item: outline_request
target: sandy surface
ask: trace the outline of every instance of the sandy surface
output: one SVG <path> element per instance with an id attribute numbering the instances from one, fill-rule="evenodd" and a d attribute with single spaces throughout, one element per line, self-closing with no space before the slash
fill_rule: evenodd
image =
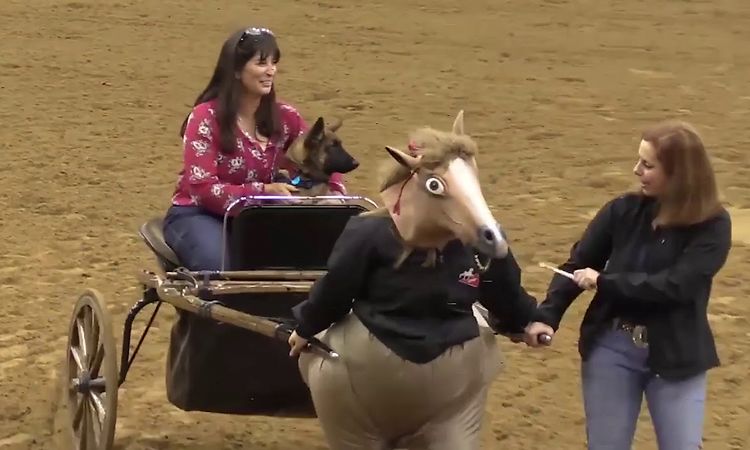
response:
<path id="1" fill-rule="evenodd" d="M 560 262 L 594 210 L 630 183 L 639 130 L 650 121 L 672 115 L 693 121 L 703 132 L 712 153 L 724 198 L 734 214 L 736 242 L 727 266 L 717 279 L 709 313 L 724 366 L 711 373 L 705 449 L 750 449 L 750 390 L 748 385 L 750 338 L 747 270 L 750 259 L 750 168 L 747 150 L 750 118 L 750 30 L 750 3 L 744 0 L 692 1 L 507 0 L 413 1 L 348 2 L 336 0 L 266 2 L 262 8 L 242 1 L 108 0 L 1 0 L 0 5 L 0 200 L 5 212 L 0 218 L 0 286 L 4 295 L 0 323 L 0 449 L 56 449 L 54 417 L 67 325 L 75 300 L 85 287 L 96 287 L 106 296 L 119 346 L 123 318 L 137 296 L 134 274 L 142 268 L 154 268 L 152 257 L 136 235 L 139 224 L 166 209 L 180 163 L 178 129 L 194 98 L 207 80 L 225 34 L 239 24 L 269 25 L 280 37 L 284 55 L 278 84 L 283 97 L 298 106 L 310 122 L 318 115 L 344 117 L 343 140 L 364 165 L 347 180 L 352 191 L 374 196 L 373 169 L 384 155 L 383 144 L 403 144 L 408 130 L 426 124 L 447 129 L 458 108 L 466 110 L 466 128 L 479 141 L 481 173 L 489 203 L 508 231 L 525 270 L 524 282 L 533 293 L 542 295 L 550 276 L 534 266 L 538 260 Z M 239 417 L 182 412 L 165 401 L 164 364 L 172 312 L 165 307 L 120 392 L 116 450 L 324 449 L 322 435 L 316 421 Z M 582 449 L 585 442 L 575 343 L 580 317 L 590 297 L 584 295 L 571 307 L 553 348 L 534 352 L 502 340 L 509 367 L 491 390 L 491 425 L 485 432 L 486 449 Z M 645 412 L 638 427 L 636 449 L 656 449 L 648 416 Z"/>

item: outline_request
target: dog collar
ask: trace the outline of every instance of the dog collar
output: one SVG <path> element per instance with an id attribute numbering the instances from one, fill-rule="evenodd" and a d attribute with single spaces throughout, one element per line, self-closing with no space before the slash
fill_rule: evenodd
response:
<path id="1" fill-rule="evenodd" d="M 311 179 L 302 179 L 301 175 L 298 175 L 290 181 L 291 185 L 305 189 L 310 189 L 315 185 L 321 183 Z"/>

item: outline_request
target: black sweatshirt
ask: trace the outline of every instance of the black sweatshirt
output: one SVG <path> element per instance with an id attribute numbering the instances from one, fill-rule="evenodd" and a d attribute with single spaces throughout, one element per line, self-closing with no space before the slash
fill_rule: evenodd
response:
<path id="1" fill-rule="evenodd" d="M 569 272 L 588 267 L 600 272 L 596 292 L 582 322 L 579 349 L 582 358 L 587 358 L 599 334 L 617 317 L 627 319 L 646 326 L 649 343 L 648 365 L 655 374 L 676 378 L 690 376 L 719 365 L 719 361 L 707 316 L 707 307 L 714 276 L 726 262 L 731 245 L 731 218 L 723 208 L 719 215 L 696 225 L 675 227 L 652 227 L 656 212 L 656 200 L 637 194 L 626 194 L 610 201 L 602 208 L 588 226 L 580 240 L 573 245 L 569 258 L 560 268 Z M 573 281 L 556 274 L 551 281 L 545 301 L 540 304 L 534 320 L 544 322 L 557 329 L 565 311 L 582 291 Z"/>
<path id="2" fill-rule="evenodd" d="M 435 267 L 422 267 L 428 253 L 420 251 L 413 252 L 397 270 L 394 266 L 402 251 L 402 244 L 396 234 L 393 222 L 389 217 L 359 216 L 351 218 L 340 236 L 328 260 L 327 274 L 313 285 L 309 299 L 294 307 L 293 312 L 298 322 L 297 334 L 308 339 L 341 319 L 351 310 L 376 338 L 402 358 L 417 363 L 426 363 L 437 357 L 451 346 L 458 345 L 479 335 L 479 329 L 471 305 L 477 300 L 492 314 L 497 332 L 521 332 L 530 320 L 536 307 L 536 300 L 526 292 L 520 284 L 521 271 L 512 254 L 502 259 L 493 259 L 487 271 L 480 275 L 472 250 L 457 240 L 451 242 L 440 252 Z"/>

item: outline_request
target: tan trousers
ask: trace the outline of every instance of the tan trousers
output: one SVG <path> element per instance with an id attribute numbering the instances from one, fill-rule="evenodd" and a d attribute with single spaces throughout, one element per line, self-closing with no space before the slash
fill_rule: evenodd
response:
<path id="1" fill-rule="evenodd" d="M 481 336 L 449 350 L 428 364 L 414 364 L 397 356 L 369 333 L 355 315 L 349 314 L 346 318 L 317 336 L 342 355 L 335 361 L 306 351 L 300 356 L 299 365 L 302 377 L 310 388 L 317 414 L 331 450 L 385 450 L 398 449 L 421 450 L 475 450 L 479 448 L 480 430 L 489 386 L 500 371 L 502 362 L 493 333 L 480 326 Z"/>

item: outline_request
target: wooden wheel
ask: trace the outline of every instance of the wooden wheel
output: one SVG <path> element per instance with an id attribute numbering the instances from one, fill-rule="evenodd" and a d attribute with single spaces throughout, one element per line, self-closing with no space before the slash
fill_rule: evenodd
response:
<path id="1" fill-rule="evenodd" d="M 110 316 L 100 293 L 89 288 L 78 298 L 69 327 L 66 362 L 66 399 L 74 450 L 110 450 L 113 444 L 116 419 L 118 377 L 115 342 L 113 337 Z"/>

